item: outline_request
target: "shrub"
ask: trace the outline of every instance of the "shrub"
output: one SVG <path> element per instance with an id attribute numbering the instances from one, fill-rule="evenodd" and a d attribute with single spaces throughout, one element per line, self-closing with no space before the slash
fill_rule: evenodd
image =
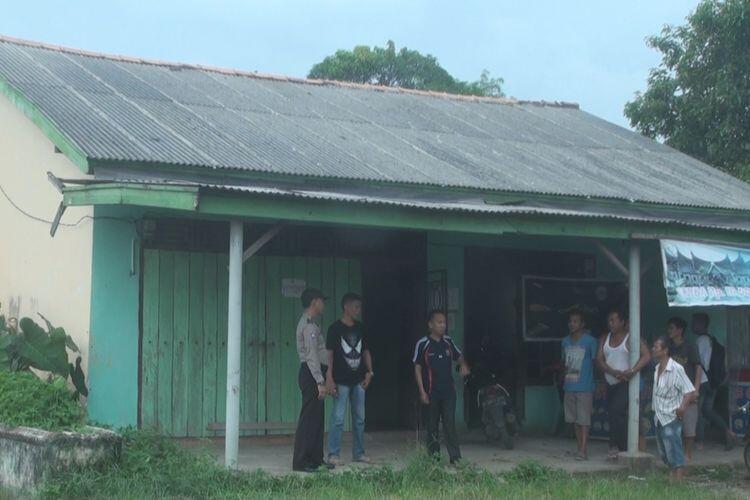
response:
<path id="1" fill-rule="evenodd" d="M 25 316 L 18 323 L 15 318 L 7 319 L 0 314 L 0 370 L 13 371 L 25 371 L 32 368 L 65 378 L 69 376 L 76 390 L 75 396 L 88 396 L 88 390 L 85 383 L 85 376 L 81 367 L 81 356 L 77 357 L 75 366 L 68 362 L 67 348 L 76 353 L 80 353 L 79 349 L 71 337 L 67 334 L 63 328 L 53 326 L 42 314 L 38 313 L 45 323 L 47 331 L 31 319 Z"/>
<path id="2" fill-rule="evenodd" d="M 15 372 L 8 372 L 0 371 L 0 423 L 11 427 L 20 426 L 33 427 L 51 431 L 70 430 L 75 430 L 83 426 L 85 422 L 85 414 L 83 409 L 74 398 L 67 386 L 65 379 L 58 377 L 52 377 L 50 381 L 44 381 L 29 371 Z"/>

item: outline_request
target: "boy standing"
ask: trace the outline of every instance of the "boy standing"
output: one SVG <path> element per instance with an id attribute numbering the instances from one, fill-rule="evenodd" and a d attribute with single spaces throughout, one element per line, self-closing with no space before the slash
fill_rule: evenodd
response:
<path id="1" fill-rule="evenodd" d="M 562 340 L 562 354 L 565 365 L 564 396 L 565 422 L 574 424 L 578 448 L 575 460 L 587 460 L 587 445 L 591 420 L 594 385 L 593 366 L 598 346 L 597 342 L 590 334 L 585 331 L 585 321 L 582 311 L 574 310 L 569 313 L 568 323 L 569 335 Z"/>
<path id="2" fill-rule="evenodd" d="M 704 443 L 706 425 L 712 425 L 721 430 L 725 436 L 725 450 L 732 450 L 736 437 L 729 427 L 727 423 L 714 408 L 714 403 L 721 380 L 711 380 L 712 376 L 711 362 L 713 347 L 713 337 L 708 333 L 709 317 L 704 313 L 695 313 L 692 318 L 692 332 L 697 336 L 696 341 L 702 371 L 701 384 L 697 389 L 699 394 L 699 416 L 696 433 L 696 439 L 699 443 L 698 448 L 702 449 Z"/>
<path id="3" fill-rule="evenodd" d="M 428 316 L 429 335 L 419 340 L 415 347 L 413 360 L 415 367 L 415 376 L 421 402 L 426 407 L 428 416 L 428 426 L 427 445 L 430 455 L 439 455 L 440 451 L 438 427 L 441 420 L 446 437 L 446 444 L 451 464 L 457 463 L 461 458 L 455 427 L 456 396 L 452 373 L 453 362 L 457 361 L 460 366 L 460 374 L 465 377 L 469 375 L 470 371 L 459 348 L 450 337 L 445 336 L 447 325 L 446 315 L 441 311 L 431 311 Z"/>
<path id="4" fill-rule="evenodd" d="M 329 463 L 336 465 L 340 463 L 341 440 L 344 426 L 344 418 L 347 405 L 351 407 L 353 439 L 352 455 L 355 462 L 371 463 L 364 450 L 365 404 L 365 391 L 373 378 L 372 361 L 362 323 L 358 321 L 362 307 L 362 297 L 353 293 L 346 293 L 342 299 L 343 317 L 329 327 L 326 343 L 328 354 L 327 388 L 334 399 L 328 438 Z"/>

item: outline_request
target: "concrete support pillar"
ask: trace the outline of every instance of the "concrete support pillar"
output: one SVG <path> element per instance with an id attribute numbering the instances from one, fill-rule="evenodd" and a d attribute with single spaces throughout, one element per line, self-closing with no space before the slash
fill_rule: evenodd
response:
<path id="1" fill-rule="evenodd" d="M 243 223 L 239 221 L 230 221 L 229 259 L 228 317 L 227 346 L 227 380 L 225 446 L 225 466 L 232 469 L 237 468 L 238 459 L 239 437 L 241 345 L 242 303 L 243 249 Z"/>
<path id="2" fill-rule="evenodd" d="M 630 244 L 629 265 L 629 314 L 630 336 L 629 340 L 630 362 L 631 368 L 635 365 L 640 357 L 641 331 L 640 319 L 641 315 L 641 283 L 640 260 L 640 250 L 638 242 L 631 240 Z M 638 452 L 639 431 L 640 383 L 640 374 L 636 373 L 629 382 L 628 442 L 628 454 L 634 454 Z"/>

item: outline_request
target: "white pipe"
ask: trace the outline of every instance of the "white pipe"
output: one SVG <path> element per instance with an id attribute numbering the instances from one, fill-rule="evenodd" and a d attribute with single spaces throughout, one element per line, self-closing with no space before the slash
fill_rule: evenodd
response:
<path id="1" fill-rule="evenodd" d="M 243 223 L 239 221 L 230 221 L 229 259 L 228 319 L 227 344 L 227 384 L 225 440 L 225 466 L 236 470 L 238 461 L 240 400 L 241 338 L 242 304 L 243 245 Z"/>
<path id="2" fill-rule="evenodd" d="M 631 240 L 629 256 L 629 294 L 630 354 L 630 366 L 634 367 L 640 357 L 641 333 L 640 319 L 641 315 L 641 292 L 640 251 L 638 242 Z M 634 454 L 638 451 L 639 431 L 639 414 L 640 374 L 636 373 L 631 379 L 629 383 L 628 439 L 628 453 Z"/>

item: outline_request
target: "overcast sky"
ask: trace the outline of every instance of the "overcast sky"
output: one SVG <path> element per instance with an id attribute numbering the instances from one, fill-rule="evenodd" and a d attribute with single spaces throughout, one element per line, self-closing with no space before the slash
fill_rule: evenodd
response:
<path id="1" fill-rule="evenodd" d="M 649 69 L 659 63 L 658 54 L 644 45 L 646 36 L 658 33 L 664 24 L 681 24 L 699 2 L 695 0 L 565 0 L 493 1 L 325 0 L 321 1 L 185 0 L 66 0 L 6 1 L 0 21 L 1 34 L 104 52 L 305 77 L 310 67 L 338 49 L 350 49 L 357 44 L 384 45 L 389 38 L 401 45 L 434 55 L 451 74 L 463 80 L 476 80 L 483 68 L 505 79 L 506 95 L 526 99 L 563 100 L 580 103 L 582 109 L 624 126 L 623 106 L 637 90 L 644 90 Z"/>

